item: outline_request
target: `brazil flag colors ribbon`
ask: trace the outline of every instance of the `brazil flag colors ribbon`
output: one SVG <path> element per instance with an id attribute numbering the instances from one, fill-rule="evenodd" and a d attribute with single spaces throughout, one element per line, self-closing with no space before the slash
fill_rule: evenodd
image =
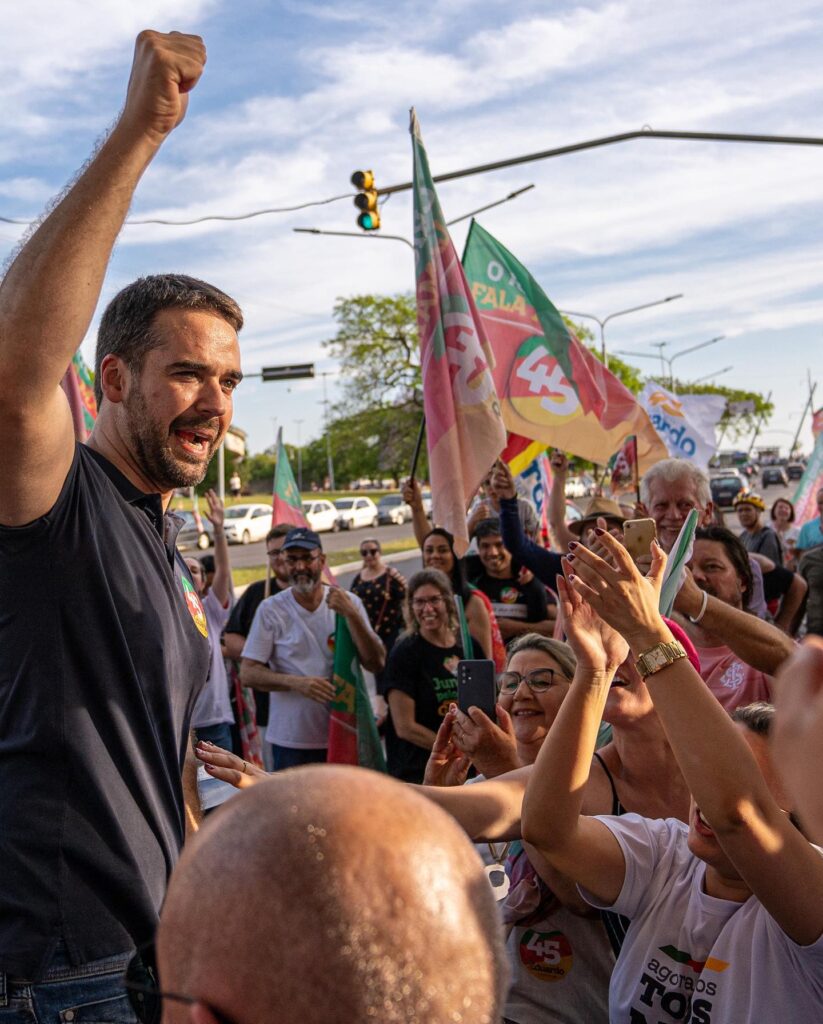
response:
<path id="1" fill-rule="evenodd" d="M 70 406 L 76 440 L 85 442 L 92 430 L 97 416 L 97 407 L 91 375 L 79 350 L 75 354 L 61 382 L 62 387 L 67 396 Z"/>
<path id="2" fill-rule="evenodd" d="M 466 513 L 467 505 L 507 442 L 490 366 L 491 356 L 485 334 L 469 290 L 464 271 L 450 237 L 433 183 L 415 112 L 411 112 L 413 159 L 414 229 L 418 330 L 420 343 L 428 453 L 433 503 L 433 521 L 451 531 L 459 555 L 468 547 Z"/>
<path id="3" fill-rule="evenodd" d="M 667 456 L 667 451 L 645 412 L 628 389 L 579 342 L 528 270 L 497 240 L 473 220 L 468 236 L 463 261 L 471 292 L 493 352 L 493 376 L 506 427 L 512 432 L 605 465 L 630 434 L 637 436 L 637 453 L 641 472 Z"/>

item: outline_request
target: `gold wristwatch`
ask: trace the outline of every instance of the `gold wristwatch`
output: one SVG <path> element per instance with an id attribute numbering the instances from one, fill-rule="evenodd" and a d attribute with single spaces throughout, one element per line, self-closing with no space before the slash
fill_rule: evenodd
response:
<path id="1" fill-rule="evenodd" d="M 680 642 L 675 640 L 670 642 L 661 642 L 641 654 L 635 664 L 637 671 L 644 680 L 649 676 L 657 672 L 678 660 L 687 656 L 686 650 Z"/>

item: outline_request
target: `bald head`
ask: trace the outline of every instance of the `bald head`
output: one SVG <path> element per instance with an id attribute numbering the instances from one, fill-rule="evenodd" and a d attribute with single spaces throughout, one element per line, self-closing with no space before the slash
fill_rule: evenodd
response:
<path id="1" fill-rule="evenodd" d="M 499 1020 L 506 974 L 497 909 L 477 855 L 453 819 L 407 786 L 373 772 L 342 766 L 298 768 L 276 775 L 227 803 L 187 846 L 170 883 L 158 933 L 158 959 L 161 988 L 195 997 L 237 1024 L 415 1022 L 431 1024 L 477 1024 Z M 164 1024 L 211 1019 L 201 1010 L 167 1002 Z"/>

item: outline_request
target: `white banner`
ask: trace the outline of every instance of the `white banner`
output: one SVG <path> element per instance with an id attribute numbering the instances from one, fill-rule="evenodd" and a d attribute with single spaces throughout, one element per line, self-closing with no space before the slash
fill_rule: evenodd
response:
<path id="1" fill-rule="evenodd" d="M 640 404 L 647 412 L 652 423 L 666 445 L 671 456 L 688 459 L 705 470 L 709 460 L 716 450 L 715 428 L 726 407 L 726 399 L 719 395 L 676 395 L 654 382 L 648 382 L 639 398 Z"/>

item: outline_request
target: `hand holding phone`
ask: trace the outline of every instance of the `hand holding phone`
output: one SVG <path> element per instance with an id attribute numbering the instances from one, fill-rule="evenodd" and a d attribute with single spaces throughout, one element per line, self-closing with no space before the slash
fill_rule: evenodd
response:
<path id="1" fill-rule="evenodd" d="M 458 708 L 466 714 L 472 705 L 483 711 L 492 722 L 496 722 L 497 689 L 494 662 L 489 659 L 468 659 L 459 661 L 457 670 L 458 690 Z"/>

